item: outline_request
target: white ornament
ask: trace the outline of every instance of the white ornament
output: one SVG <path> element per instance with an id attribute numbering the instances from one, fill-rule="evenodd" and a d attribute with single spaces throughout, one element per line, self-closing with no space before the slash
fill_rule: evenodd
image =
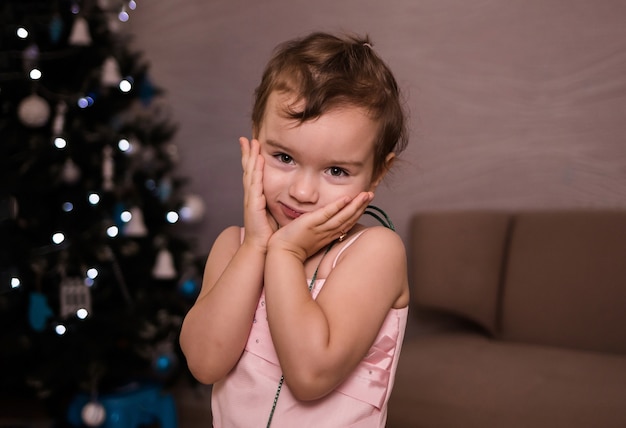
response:
<path id="1" fill-rule="evenodd" d="M 168 144 L 164 146 L 164 151 L 169 157 L 170 161 L 174 164 L 175 164 L 179 163 L 180 159 L 178 148 L 175 144 Z"/>
<path id="2" fill-rule="evenodd" d="M 50 115 L 50 107 L 46 101 L 46 100 L 36 94 L 32 94 L 21 101 L 18 107 L 18 116 L 23 124 L 34 128 L 43 126 L 47 122 Z"/>
<path id="3" fill-rule="evenodd" d="M 203 218 L 205 210 L 205 206 L 202 198 L 196 195 L 187 195 L 184 200 L 183 204 L 179 211 L 180 218 L 185 222 L 194 223 L 199 221 Z"/>
<path id="4" fill-rule="evenodd" d="M 76 46 L 87 46 L 91 44 L 91 37 L 89 31 L 89 27 L 87 22 L 85 18 L 79 16 L 75 19 L 69 39 L 69 44 Z"/>
<path id="5" fill-rule="evenodd" d="M 102 425 L 106 418 L 106 411 L 103 405 L 97 402 L 93 401 L 88 403 L 82 408 L 81 415 L 82 421 L 88 426 L 92 427 L 96 427 Z"/>
<path id="6" fill-rule="evenodd" d="M 66 103 L 61 101 L 57 104 L 56 109 L 56 114 L 52 124 L 52 130 L 54 135 L 58 135 L 62 133 L 64 129 L 65 121 L 65 114 L 67 110 L 67 106 Z"/>
<path id="7" fill-rule="evenodd" d="M 106 58 L 102 66 L 101 83 L 105 86 L 114 87 L 118 85 L 122 79 L 118 63 L 114 57 L 110 56 Z"/>
<path id="8" fill-rule="evenodd" d="M 166 280 L 175 278 L 177 274 L 174 263 L 172 255 L 169 250 L 165 249 L 161 249 L 157 255 L 156 261 L 152 273 L 153 277 L 157 279 L 161 279 Z"/>
<path id="9" fill-rule="evenodd" d="M 143 237 L 147 235 L 148 231 L 146 227 L 144 222 L 143 213 L 139 207 L 134 207 L 129 210 L 131 215 L 131 219 L 127 224 L 124 229 L 124 235 L 132 237 Z"/>
<path id="10" fill-rule="evenodd" d="M 107 19 L 107 24 L 110 32 L 113 33 L 119 33 L 121 27 L 121 23 L 119 19 L 115 16 L 110 14 L 109 15 Z"/>
<path id="11" fill-rule="evenodd" d="M 61 176 L 62 176 L 62 179 L 65 183 L 72 184 L 76 183 L 80 178 L 81 172 L 77 165 L 73 161 L 70 157 L 64 163 Z"/>
<path id="12" fill-rule="evenodd" d="M 103 184 L 103 190 L 108 191 L 112 191 L 114 187 L 113 183 L 114 169 L 114 165 L 112 153 L 113 151 L 111 147 L 107 145 L 103 150 L 103 162 L 102 166 Z"/>

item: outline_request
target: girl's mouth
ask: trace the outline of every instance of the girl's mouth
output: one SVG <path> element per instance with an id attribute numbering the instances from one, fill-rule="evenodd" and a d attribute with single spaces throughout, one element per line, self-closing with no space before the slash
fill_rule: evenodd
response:
<path id="1" fill-rule="evenodd" d="M 280 206 L 282 211 L 285 216 L 291 219 L 295 219 L 304 213 L 295 210 L 281 203 L 280 202 Z"/>

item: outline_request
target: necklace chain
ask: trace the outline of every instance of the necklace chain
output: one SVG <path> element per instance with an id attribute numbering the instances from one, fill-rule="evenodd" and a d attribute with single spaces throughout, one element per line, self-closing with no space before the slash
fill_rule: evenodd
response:
<path id="1" fill-rule="evenodd" d="M 284 382 L 284 375 L 281 375 L 275 395 L 270 413 L 266 427 L 269 428 L 276 408 L 278 399 Z M 315 281 L 316 281 L 319 268 L 324 257 L 331 249 L 334 243 L 334 241 L 329 244 L 321 258 L 315 270 L 310 283 L 308 287 L 309 291 L 312 291 Z"/>

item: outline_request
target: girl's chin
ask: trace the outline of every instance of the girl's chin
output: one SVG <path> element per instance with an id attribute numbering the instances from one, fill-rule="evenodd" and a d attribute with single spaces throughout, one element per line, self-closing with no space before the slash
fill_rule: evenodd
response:
<path id="1" fill-rule="evenodd" d="M 269 212 L 270 216 L 271 216 L 278 226 L 280 228 L 285 226 L 291 222 L 292 220 L 284 215 L 281 211 L 275 212 L 276 211 L 270 209 Z"/>

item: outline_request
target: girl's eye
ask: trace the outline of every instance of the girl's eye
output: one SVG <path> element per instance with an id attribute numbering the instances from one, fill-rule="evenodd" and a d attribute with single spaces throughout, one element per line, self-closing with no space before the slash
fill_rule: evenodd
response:
<path id="1" fill-rule="evenodd" d="M 331 167 L 328 169 L 328 173 L 332 176 L 336 177 L 347 176 L 348 174 L 344 169 L 337 167 Z"/>
<path id="2" fill-rule="evenodd" d="M 292 157 L 288 155 L 283 153 L 280 153 L 275 155 L 275 159 L 276 157 L 280 162 L 284 163 L 289 164 L 293 163 L 293 159 Z"/>

